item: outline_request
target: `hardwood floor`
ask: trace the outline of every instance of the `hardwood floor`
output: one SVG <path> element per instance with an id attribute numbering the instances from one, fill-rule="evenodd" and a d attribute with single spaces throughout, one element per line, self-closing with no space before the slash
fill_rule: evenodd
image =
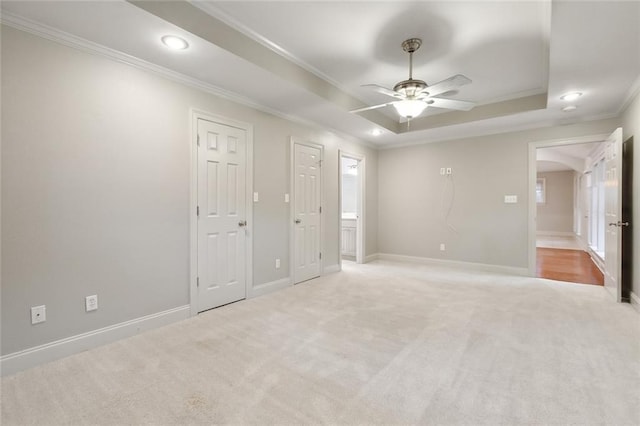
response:
<path id="1" fill-rule="evenodd" d="M 589 254 L 581 250 L 558 249 L 548 248 L 537 248 L 537 258 L 536 273 L 538 277 L 562 281 L 598 285 L 604 285 L 604 278 L 602 273 L 590 258 Z"/>

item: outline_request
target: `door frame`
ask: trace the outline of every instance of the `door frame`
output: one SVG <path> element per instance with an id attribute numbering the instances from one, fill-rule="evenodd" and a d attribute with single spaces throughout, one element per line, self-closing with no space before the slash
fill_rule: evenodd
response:
<path id="1" fill-rule="evenodd" d="M 532 277 L 536 277 L 536 224 L 537 208 L 536 197 L 537 149 L 550 147 L 606 141 L 610 134 L 597 134 L 579 137 L 547 140 L 529 142 L 528 147 L 528 251 L 528 274 Z"/>
<path id="2" fill-rule="evenodd" d="M 246 228 L 245 265 L 245 299 L 250 297 L 253 284 L 253 162 L 253 125 L 249 123 L 240 121 L 198 109 L 191 108 L 189 112 L 190 126 L 190 144 L 191 148 L 190 167 L 189 229 L 190 233 L 189 272 L 189 282 L 190 316 L 196 316 L 198 312 L 198 289 L 197 284 L 198 266 L 197 262 L 198 256 L 197 210 L 198 200 L 198 164 L 197 160 L 198 150 L 197 140 L 198 132 L 198 120 L 201 119 L 245 130 L 246 134 L 246 166 L 245 170 L 246 176 L 246 218 L 247 224 Z"/>
<path id="3" fill-rule="evenodd" d="M 289 220 L 289 273 L 291 285 L 295 285 L 295 226 L 294 222 L 295 212 L 295 162 L 295 145 L 297 144 L 319 149 L 320 153 L 320 206 L 324 210 L 324 150 L 324 145 L 291 136 L 289 154 L 290 159 L 289 188 L 290 197 Z M 325 215 L 323 210 L 320 214 L 319 240 L 320 253 L 323 254 L 323 231 L 325 228 Z M 319 261 L 320 265 L 320 276 L 324 275 L 324 264 L 325 258 L 321 256 Z"/>
<path id="4" fill-rule="evenodd" d="M 364 234 L 365 224 L 365 200 L 366 178 L 366 157 L 361 154 L 356 154 L 342 150 L 338 150 L 338 174 L 339 178 L 338 193 L 339 197 L 338 210 L 338 221 L 341 229 L 342 215 L 342 158 L 348 158 L 358 161 L 357 188 L 358 188 L 357 211 L 358 217 L 356 223 L 356 263 L 360 264 L 364 263 L 365 233 Z M 342 269 L 342 257 L 341 253 L 342 245 L 342 233 L 340 229 L 338 242 L 339 264 L 340 271 Z"/>

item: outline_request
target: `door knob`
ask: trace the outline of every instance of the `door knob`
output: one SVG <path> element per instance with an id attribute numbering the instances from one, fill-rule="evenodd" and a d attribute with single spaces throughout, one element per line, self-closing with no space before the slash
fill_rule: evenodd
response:
<path id="1" fill-rule="evenodd" d="M 607 225 L 612 226 L 620 226 L 616 223 L 610 223 Z"/>
<path id="2" fill-rule="evenodd" d="M 243 227 L 247 226 L 247 222 L 245 219 L 244 221 L 240 221 L 238 224 L 239 227 Z"/>
<path id="3" fill-rule="evenodd" d="M 627 227 L 631 225 L 630 224 L 629 222 L 624 222 L 618 221 L 616 225 L 620 227 L 625 226 Z"/>
<path id="4" fill-rule="evenodd" d="M 295 223 L 298 224 L 302 223 L 301 222 L 301 220 L 299 219 L 295 219 Z"/>

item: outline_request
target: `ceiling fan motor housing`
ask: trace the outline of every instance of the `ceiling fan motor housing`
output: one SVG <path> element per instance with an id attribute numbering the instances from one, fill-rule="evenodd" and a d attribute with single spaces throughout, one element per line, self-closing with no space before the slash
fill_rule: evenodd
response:
<path id="1" fill-rule="evenodd" d="M 409 80 L 402 81 L 396 84 L 393 89 L 396 92 L 398 92 L 410 99 L 418 96 L 425 93 L 423 92 L 428 86 L 425 81 L 413 79 L 407 79 Z"/>

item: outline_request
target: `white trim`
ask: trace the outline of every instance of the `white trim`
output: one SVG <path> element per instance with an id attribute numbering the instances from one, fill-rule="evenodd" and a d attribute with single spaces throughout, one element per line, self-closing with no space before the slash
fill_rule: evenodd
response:
<path id="1" fill-rule="evenodd" d="M 630 303 L 633 308 L 639 313 L 640 313 L 640 297 L 639 297 L 633 292 L 631 292 L 630 295 Z"/>
<path id="2" fill-rule="evenodd" d="M 198 147 L 197 142 L 198 120 L 202 119 L 245 130 L 246 134 L 246 194 L 245 198 L 246 206 L 246 220 L 247 224 L 245 228 L 247 235 L 245 251 L 245 298 L 249 298 L 252 293 L 253 281 L 253 164 L 253 125 L 251 124 L 193 108 L 190 111 L 191 132 L 190 139 L 191 151 L 190 178 L 190 298 L 191 316 L 198 315 L 198 299 L 197 276 L 198 272 L 197 259 L 198 252 L 197 217 L 196 211 L 198 202 L 198 194 L 197 190 L 198 176 L 197 161 Z"/>
<path id="3" fill-rule="evenodd" d="M 210 2 L 192 2 L 192 5 L 226 24 L 230 27 L 270 50 L 289 61 L 299 66 L 305 70 L 324 80 L 343 91 L 359 99 L 359 98 L 349 91 L 337 81 L 284 48 L 245 25 Z"/>
<path id="4" fill-rule="evenodd" d="M 537 141 L 530 142 L 528 145 L 528 272 L 529 276 L 535 277 L 536 273 L 536 233 L 537 229 L 536 224 L 537 213 L 536 192 L 537 166 L 537 160 L 536 149 L 541 148 L 595 142 L 603 142 L 610 136 L 606 134 L 598 134 L 579 137 Z"/>
<path id="5" fill-rule="evenodd" d="M 640 96 L 640 74 L 632 84 L 627 93 L 627 95 L 624 101 L 621 105 L 618 111 L 618 115 L 622 115 L 636 97 L 636 96 Z"/>
<path id="6" fill-rule="evenodd" d="M 540 231 L 536 230 L 536 235 L 539 236 L 548 236 L 569 237 L 573 237 L 577 238 L 576 234 L 574 232 L 566 231 Z"/>
<path id="7" fill-rule="evenodd" d="M 502 273 L 511 275 L 526 276 L 528 272 L 526 268 L 511 267 L 507 266 L 486 264 L 469 262 L 440 259 L 412 256 L 384 253 L 377 253 L 377 260 L 386 260 L 402 262 L 417 263 L 431 265 L 437 265 L 448 266 L 467 269 L 473 269 L 491 272 Z"/>
<path id="8" fill-rule="evenodd" d="M 261 284 L 256 286 L 251 289 L 250 298 L 258 297 L 292 286 L 292 282 L 289 276 L 285 278 Z"/>
<path id="9" fill-rule="evenodd" d="M 366 172 L 366 155 L 351 153 L 342 150 L 338 150 L 338 197 L 339 201 L 338 212 L 338 223 L 342 223 L 342 157 L 358 161 L 358 169 L 357 180 L 358 190 L 356 232 L 356 254 L 355 259 L 356 263 L 360 264 L 364 263 L 364 253 L 366 246 L 366 236 L 364 231 L 366 228 Z M 339 263 L 340 269 L 342 264 L 342 255 L 341 251 L 342 245 L 342 233 L 340 226 L 338 242 Z"/>
<path id="10" fill-rule="evenodd" d="M 338 272 L 342 271 L 341 264 L 334 264 L 332 265 L 324 266 L 322 275 Z"/>
<path id="11" fill-rule="evenodd" d="M 323 241 L 323 231 L 325 227 L 325 199 L 323 191 L 325 186 L 324 183 L 324 145 L 296 138 L 292 136 L 290 139 L 290 148 L 289 152 L 290 162 L 290 198 L 289 233 L 290 239 L 289 243 L 290 251 L 289 255 L 290 271 L 290 280 L 295 285 L 295 222 L 294 224 L 295 211 L 295 144 L 297 144 L 319 149 L 320 153 L 320 203 L 323 210 L 320 214 L 320 234 L 319 241 L 321 254 L 324 250 Z M 321 257 L 320 261 L 319 276 L 322 276 L 324 272 L 324 263 L 325 259 Z"/>
<path id="12" fill-rule="evenodd" d="M 374 149 L 378 149 L 378 145 L 367 140 L 359 139 L 338 129 L 325 125 L 321 125 L 313 121 L 301 117 L 288 114 L 259 103 L 252 99 L 209 83 L 155 64 L 88 40 L 40 23 L 3 10 L 0 17 L 0 22 L 18 30 L 23 31 L 62 45 L 91 54 L 96 55 L 146 71 L 150 72 L 170 80 L 199 90 L 213 95 L 292 122 L 308 126 L 314 129 L 329 131 L 348 141 Z"/>
<path id="13" fill-rule="evenodd" d="M 365 257 L 364 262 L 367 263 L 372 262 L 379 259 L 379 254 L 377 253 L 373 253 L 375 254 L 368 255 Z"/>
<path id="14" fill-rule="evenodd" d="M 160 327 L 189 318 L 190 306 L 184 305 L 179 307 L 156 313 L 73 336 L 2 356 L 0 360 L 0 368 L 3 376 L 11 374 L 68 356 L 135 335 L 141 332 Z"/>

